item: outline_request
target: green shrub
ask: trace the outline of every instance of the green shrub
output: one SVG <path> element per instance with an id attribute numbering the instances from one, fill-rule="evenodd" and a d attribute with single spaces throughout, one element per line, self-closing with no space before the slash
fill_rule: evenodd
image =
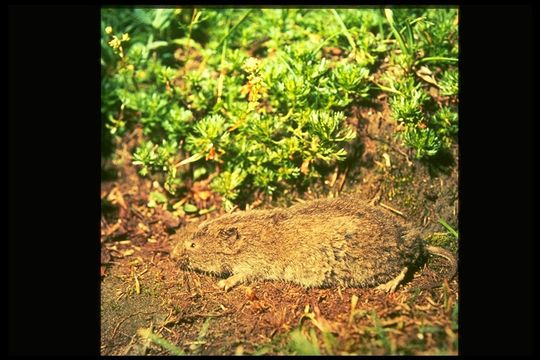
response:
<path id="1" fill-rule="evenodd" d="M 456 98 L 458 93 L 458 83 L 457 60 L 458 52 L 457 9 L 386 9 L 385 14 L 390 32 L 395 40 L 394 46 L 389 48 L 395 53 L 390 62 L 394 71 L 385 73 L 381 78 L 385 84 L 379 88 L 390 90 L 390 107 L 394 119 L 403 126 L 402 131 L 399 135 L 405 145 L 414 149 L 417 158 L 430 158 L 449 148 L 455 141 L 457 134 L 457 107 L 443 104 L 428 91 L 429 86 L 436 86 L 439 96 Z M 442 73 L 438 82 L 430 67 Z"/>
<path id="2" fill-rule="evenodd" d="M 212 177 L 211 187 L 224 197 L 226 206 L 230 208 L 239 195 L 262 191 L 270 195 L 286 187 L 309 183 L 320 176 L 320 165 L 332 165 L 346 158 L 345 144 L 355 139 L 355 130 L 348 126 L 346 119 L 352 105 L 373 99 L 383 87 L 373 79 L 381 63 L 390 55 L 390 64 L 399 63 L 398 44 L 387 39 L 398 36 L 409 59 L 402 77 L 382 74 L 388 80 L 394 117 L 408 126 L 403 142 L 417 150 L 420 156 L 430 155 L 447 144 L 457 131 L 457 119 L 452 108 L 426 111 L 429 95 L 412 75 L 415 64 L 427 59 L 435 64 L 442 57 L 456 56 L 455 28 L 450 24 L 457 15 L 454 9 L 397 10 L 392 24 L 383 11 L 376 9 L 120 9 L 102 9 L 101 30 L 102 101 L 101 113 L 111 134 L 119 136 L 136 125 L 142 128 L 145 139 L 134 152 L 133 162 L 144 177 L 160 171 L 166 173 L 165 188 L 174 194 L 183 182 L 182 176 L 199 176 Z M 449 96 L 457 94 L 457 70 L 447 67 L 447 60 L 441 60 L 446 66 L 440 80 L 441 92 Z"/>

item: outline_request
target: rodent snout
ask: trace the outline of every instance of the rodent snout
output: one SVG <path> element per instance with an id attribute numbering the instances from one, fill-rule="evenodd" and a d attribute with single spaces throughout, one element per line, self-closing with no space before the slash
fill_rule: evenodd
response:
<path id="1" fill-rule="evenodd" d="M 189 261 L 185 250 L 184 247 L 180 244 L 175 247 L 171 253 L 170 258 L 178 263 L 180 267 L 185 268 L 189 267 Z"/>
<path id="2" fill-rule="evenodd" d="M 189 261 L 187 257 L 183 257 L 178 260 L 178 265 L 181 267 L 179 268 L 185 269 L 189 268 Z"/>
<path id="3" fill-rule="evenodd" d="M 182 243 L 178 244 L 173 248 L 173 249 L 170 254 L 170 258 L 173 260 L 178 260 L 184 257 L 185 257 L 185 249 Z"/>

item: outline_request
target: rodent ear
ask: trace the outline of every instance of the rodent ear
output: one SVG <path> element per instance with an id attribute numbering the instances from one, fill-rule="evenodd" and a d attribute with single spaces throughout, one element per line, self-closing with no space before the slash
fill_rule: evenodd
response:
<path id="1" fill-rule="evenodd" d="M 218 234 L 222 239 L 227 241 L 229 242 L 233 242 L 238 239 L 239 236 L 238 231 L 236 227 L 232 227 L 228 228 L 219 230 Z"/>

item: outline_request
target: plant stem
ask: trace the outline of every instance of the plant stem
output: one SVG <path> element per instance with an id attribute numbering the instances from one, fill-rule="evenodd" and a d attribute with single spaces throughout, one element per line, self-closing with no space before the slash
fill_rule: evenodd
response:
<path id="1" fill-rule="evenodd" d="M 312 54 L 316 54 L 328 41 L 337 36 L 343 33 L 343 31 L 338 31 L 340 32 L 335 33 L 327 38 L 323 41 L 321 43 L 316 49 L 312 51 Z"/>
<path id="2" fill-rule="evenodd" d="M 347 39 L 352 49 L 352 52 L 356 52 L 356 46 L 354 40 L 351 35 L 347 28 L 342 19 L 335 9 L 331 9 L 331 11 L 334 16 L 343 29 L 343 32 Z"/>
<path id="3" fill-rule="evenodd" d="M 224 68 L 225 54 L 227 47 L 227 39 L 225 39 L 224 45 L 222 49 L 221 59 L 220 66 L 220 74 L 218 79 L 217 94 L 217 99 L 216 104 L 218 104 L 221 102 L 221 98 L 223 89 L 223 85 L 225 73 Z"/>
<path id="4" fill-rule="evenodd" d="M 453 58 L 436 56 L 434 57 L 425 57 L 417 61 L 416 64 L 418 64 L 426 62 L 435 62 L 439 61 L 444 62 L 456 62 L 460 61 L 456 58 Z"/>
<path id="5" fill-rule="evenodd" d="M 187 44 L 186 63 L 189 59 L 190 51 L 190 44 L 192 32 L 193 23 L 195 22 L 197 11 L 195 7 L 193 10 L 192 17 L 190 22 L 188 36 Z"/>
<path id="6" fill-rule="evenodd" d="M 220 48 L 220 47 L 228 38 L 243 21 L 252 13 L 254 9 L 250 9 L 240 20 L 240 21 L 233 26 L 219 43 L 216 47 L 216 50 Z"/>
<path id="7" fill-rule="evenodd" d="M 381 85 L 374 81 L 371 81 L 382 90 L 386 91 L 400 95 L 404 95 L 403 93 L 393 88 L 391 88 Z"/>
<path id="8" fill-rule="evenodd" d="M 394 35 L 394 36 L 398 42 L 402 51 L 406 54 L 410 56 L 410 50 L 405 44 L 401 35 L 395 26 L 395 25 L 393 17 L 393 13 L 391 9 L 385 9 L 384 11 L 388 22 Z"/>
<path id="9" fill-rule="evenodd" d="M 297 78 L 297 75 L 291 67 L 289 63 L 280 53 L 276 53 L 276 54 L 285 65 L 295 78 Z M 282 54 L 288 57 L 287 58 L 291 61 L 293 60 L 285 53 Z"/>

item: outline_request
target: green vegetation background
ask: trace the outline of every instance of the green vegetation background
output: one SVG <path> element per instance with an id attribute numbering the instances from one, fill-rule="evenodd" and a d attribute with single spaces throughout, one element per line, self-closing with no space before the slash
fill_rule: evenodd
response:
<path id="1" fill-rule="evenodd" d="M 225 208 L 232 208 L 239 195 L 260 191 L 270 194 L 278 193 L 289 186 L 306 186 L 320 178 L 325 169 L 346 158 L 345 144 L 354 140 L 356 131 L 345 122 L 353 105 L 368 105 L 383 92 L 387 95 L 394 120 L 402 125 L 396 135 L 421 159 L 429 159 L 447 150 L 457 141 L 458 121 L 457 105 L 458 85 L 458 12 L 456 8 L 350 9 L 156 9 L 104 8 L 101 17 L 101 112 L 111 136 L 121 136 L 135 126 L 142 127 L 145 139 L 132 156 L 142 176 L 163 172 L 165 189 L 173 195 L 180 188 L 185 178 L 198 179 L 211 178 L 212 189 L 223 196 Z M 428 90 L 434 86 L 438 90 L 435 95 Z"/>

